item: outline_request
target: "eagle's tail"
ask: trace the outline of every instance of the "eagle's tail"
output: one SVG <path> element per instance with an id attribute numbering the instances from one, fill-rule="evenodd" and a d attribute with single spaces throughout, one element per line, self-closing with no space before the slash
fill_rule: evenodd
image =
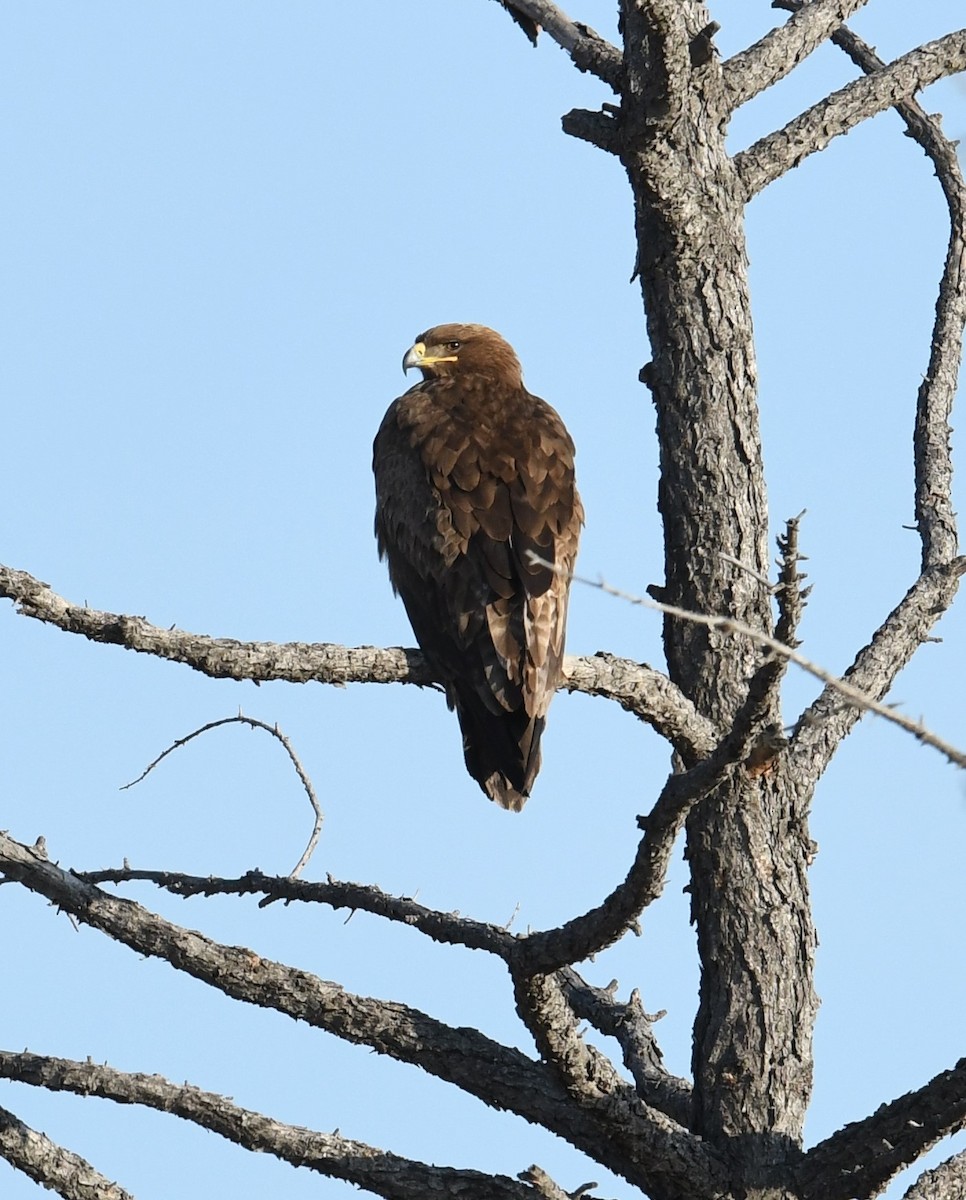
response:
<path id="1" fill-rule="evenodd" d="M 523 807 L 541 765 L 540 739 L 545 725 L 544 717 L 531 717 L 524 711 L 493 713 L 474 695 L 453 697 L 463 736 L 464 757 L 468 772 L 477 781 L 484 792 L 505 809 L 519 812 Z"/>

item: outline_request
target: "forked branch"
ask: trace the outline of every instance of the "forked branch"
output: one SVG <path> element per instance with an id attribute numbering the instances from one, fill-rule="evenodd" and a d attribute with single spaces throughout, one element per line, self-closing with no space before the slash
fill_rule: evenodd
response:
<path id="1" fill-rule="evenodd" d="M 619 1146 L 602 1142 L 596 1122 L 572 1102 L 550 1068 L 471 1029 L 455 1029 L 410 1006 L 352 994 L 311 974 L 264 958 L 247 949 L 225 945 L 174 924 L 128 900 L 114 897 L 50 862 L 40 850 L 23 846 L 0 832 L 0 873 L 52 901 L 79 921 L 101 931 L 141 955 L 159 958 L 231 997 L 256 1006 L 270 1008 L 348 1041 L 412 1064 L 495 1107 L 509 1110 L 557 1134 L 632 1183 L 640 1183 L 641 1165 L 628 1159 Z"/>

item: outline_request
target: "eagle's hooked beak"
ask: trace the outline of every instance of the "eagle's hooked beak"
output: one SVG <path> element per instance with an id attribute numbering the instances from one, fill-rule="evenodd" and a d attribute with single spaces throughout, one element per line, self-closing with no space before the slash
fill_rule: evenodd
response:
<path id="1" fill-rule="evenodd" d="M 416 342 L 406 353 L 402 361 L 402 368 L 405 374 L 409 369 L 420 366 L 424 359 L 426 349 L 425 344 L 421 342 Z"/>
<path id="2" fill-rule="evenodd" d="M 426 353 L 427 346 L 422 342 L 417 342 L 408 350 L 403 359 L 402 365 L 404 374 L 411 368 L 427 368 L 443 362 L 456 362 L 459 358 L 455 355 L 430 355 Z"/>

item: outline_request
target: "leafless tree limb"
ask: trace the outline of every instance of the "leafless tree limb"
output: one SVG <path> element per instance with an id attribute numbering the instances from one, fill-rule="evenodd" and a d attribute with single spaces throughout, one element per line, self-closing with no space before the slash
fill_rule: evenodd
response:
<path id="1" fill-rule="evenodd" d="M 235 717 L 224 718 L 210 722 L 177 740 L 168 747 L 149 764 L 138 778 L 123 786 L 122 791 L 137 785 L 170 754 L 198 736 L 223 725 L 240 723 L 267 732 L 281 743 L 286 752 L 307 795 L 314 814 L 313 829 L 306 847 L 290 875 L 294 878 L 298 877 L 310 859 L 320 837 L 324 818 L 314 787 L 288 737 L 278 727 L 240 713 Z"/>
<path id="2" fill-rule="evenodd" d="M 966 556 L 923 573 L 842 679 L 777 639 L 732 617 L 700 613 L 625 592 L 602 581 L 573 576 L 574 580 L 626 601 L 726 633 L 747 638 L 779 657 L 787 659 L 825 683 L 826 688 L 816 705 L 826 696 L 834 695 L 840 708 L 842 699 L 853 716 L 849 729 L 868 710 L 910 732 L 920 741 L 936 749 L 955 765 L 966 768 L 966 753 L 934 734 L 920 721 L 915 721 L 881 702 L 893 680 L 918 646 L 926 640 L 933 625 L 948 608 L 962 574 L 966 572 Z M 799 733 L 811 722 L 818 722 L 822 714 L 813 706 L 799 721 Z M 876 671 L 863 670 L 860 666 L 870 667 L 874 659 Z M 888 651 L 894 651 L 898 657 L 893 660 L 887 658 Z M 869 679 L 869 686 L 859 683 L 858 678 Z"/>
<path id="3" fill-rule="evenodd" d="M 920 740 L 937 748 L 953 763 L 962 766 L 964 754 L 928 732 L 923 726 L 882 705 L 881 700 L 888 692 L 899 673 L 929 636 L 940 616 L 949 608 L 966 567 L 966 558 L 959 558 L 950 563 L 930 568 L 923 573 L 857 656 L 840 681 L 830 681 L 817 699 L 798 719 L 789 750 L 806 767 L 810 779 L 820 777 L 839 744 L 861 718 L 864 709 L 868 708 L 905 728 Z M 874 706 L 853 702 L 841 686 L 843 682 L 860 696 L 872 698 Z"/>
<path id="4" fill-rule="evenodd" d="M 835 137 L 846 133 L 866 119 L 912 96 L 917 91 L 940 79 L 966 69 L 966 30 L 960 30 L 921 46 L 901 57 L 874 74 L 852 81 L 788 123 L 785 127 L 766 136 L 735 157 L 735 165 L 748 200 L 811 154 L 822 149 Z"/>
<path id="5" fill-rule="evenodd" d="M 784 77 L 832 35 L 835 29 L 869 0 L 812 0 L 796 7 L 794 14 L 784 25 L 774 29 L 757 42 L 722 64 L 725 92 L 729 112 L 734 110 Z"/>
<path id="6" fill-rule="evenodd" d="M 568 54 L 578 69 L 596 76 L 609 85 L 615 92 L 619 89 L 622 69 L 622 56 L 620 50 L 584 24 L 572 21 L 559 7 L 548 0 L 498 0 L 512 14 L 541 29 Z"/>
<path id="7" fill-rule="evenodd" d="M 949 208 L 951 226 L 950 239 L 937 302 L 929 364 L 918 394 L 914 446 L 916 513 L 917 525 L 923 544 L 923 568 L 950 560 L 957 552 L 958 538 L 952 500 L 952 466 L 949 419 L 958 384 L 964 326 L 966 322 L 966 279 L 963 272 L 966 259 L 966 188 L 955 144 L 943 134 L 939 118 L 928 115 L 916 101 L 908 98 L 895 106 L 909 133 L 933 162 Z M 867 75 L 882 70 L 887 64 L 860 38 L 845 26 L 834 32 L 832 39 Z M 775 0 L 776 6 L 794 10 L 799 0 Z"/>
<path id="8" fill-rule="evenodd" d="M 963 1200 L 966 1195 L 966 1152 L 962 1152 L 947 1160 L 935 1169 L 926 1172 L 906 1191 L 903 1200 Z"/>
<path id="9" fill-rule="evenodd" d="M 185 1084 L 177 1085 L 157 1075 L 122 1072 L 106 1065 L 0 1050 L 0 1076 L 55 1091 L 96 1096 L 123 1104 L 135 1104 L 171 1114 L 216 1133 L 250 1151 L 269 1153 L 295 1166 L 346 1181 L 389 1200 L 420 1200 L 424 1197 L 449 1197 L 457 1194 L 470 1200 L 540 1200 L 543 1194 L 533 1186 L 501 1175 L 432 1165 L 386 1152 L 336 1134 L 325 1134 L 284 1123 L 236 1105 L 226 1097 Z M 70 1193 L 90 1200 L 91 1192 Z M 128 1195 L 117 1191 L 118 1200 Z M 115 1193 L 103 1193 L 112 1200 Z"/>
<path id="10" fill-rule="evenodd" d="M 507 1109 L 551 1130 L 632 1183 L 640 1183 L 642 1166 L 613 1145 L 602 1146 L 599 1127 L 570 1100 L 550 1069 L 472 1029 L 455 1029 L 411 1007 L 352 994 L 309 973 L 267 960 L 244 948 L 229 947 L 171 923 L 128 900 L 115 898 L 47 860 L 46 856 L 0 833 L 0 873 L 45 897 L 83 923 L 101 931 L 140 954 L 164 959 L 172 966 L 243 1002 L 277 1010 L 352 1043 L 365 1045 L 455 1085 L 493 1107 Z"/>
<path id="11" fill-rule="evenodd" d="M 734 726 L 711 754 L 686 771 L 670 775 L 649 815 L 638 819 L 644 829 L 635 860 L 625 880 L 597 907 L 553 930 L 532 934 L 515 944 L 513 970 L 521 977 L 550 971 L 584 960 L 615 942 L 634 926 L 642 911 L 662 894 L 672 847 L 692 807 L 750 754 L 762 732 L 762 721 L 767 718 L 769 687 L 778 663 L 773 659 L 762 666 L 749 684 L 744 704 L 735 719 Z"/>
<path id="12" fill-rule="evenodd" d="M 808 1151 L 796 1169 L 802 1200 L 848 1200 L 855 1195 L 876 1195 L 888 1181 L 942 1138 L 961 1129 L 966 1123 L 966 1059 L 962 1059 L 952 1070 L 942 1072 L 921 1088 L 882 1106 L 865 1120 L 847 1125 Z"/>
<path id="13" fill-rule="evenodd" d="M 665 675 L 644 664 L 637 664 L 604 652 L 599 652 L 594 656 L 566 659 L 566 676 L 561 686 L 569 690 L 612 699 L 650 725 L 686 758 L 698 758 L 710 753 L 720 739 L 720 732 Z"/>
<path id="14" fill-rule="evenodd" d="M 608 1060 L 580 1036 L 575 1016 L 555 975 L 539 975 L 514 979 L 518 1013 L 534 1037 L 542 1058 L 558 1072 L 567 1090 L 581 1108 L 597 1117 L 630 1156 L 641 1156 L 645 1173 L 643 1186 L 646 1191 L 656 1188 L 665 1196 L 719 1195 L 728 1182 L 725 1164 L 697 1139 L 657 1110 L 648 1107 L 614 1069 Z M 682 1176 L 682 1167 L 686 1161 L 688 1170 Z"/>
<path id="15" fill-rule="evenodd" d="M 199 895 L 263 895 L 262 906 L 278 901 L 326 904 L 334 910 L 361 911 L 414 928 L 438 943 L 486 951 L 506 962 L 512 961 L 515 947 L 524 935 L 514 935 L 504 928 L 459 915 L 430 909 L 411 898 L 393 896 L 372 885 L 341 882 L 330 877 L 324 882 L 305 881 L 291 877 L 271 877 L 254 870 L 236 879 L 186 875 L 174 872 L 123 867 L 76 873 L 78 877 L 92 884 L 132 882 L 149 882 L 183 898 Z"/>
<path id="16" fill-rule="evenodd" d="M 56 1144 L 45 1135 L 32 1129 L 7 1110 L 0 1107 L 0 1156 L 17 1169 L 42 1186 L 55 1192 L 66 1200 L 134 1200 L 130 1194 L 98 1172 L 82 1157 Z"/>
<path id="17" fill-rule="evenodd" d="M 364 647 L 350 648 L 333 644 L 244 642 L 161 628 L 142 618 L 76 606 L 27 573 L 0 565 L 0 596 L 14 601 L 21 614 L 99 643 L 115 645 L 185 665 L 209 677 L 256 681 L 283 680 L 293 683 L 315 682 L 337 686 L 353 683 L 402 683 L 433 687 L 437 682 L 421 653 L 413 649 Z M 604 654 L 585 658 L 568 657 L 565 662 L 567 675 L 561 687 L 616 700 L 622 707 L 646 721 L 678 749 L 685 748 L 699 754 L 717 742 L 711 723 L 700 716 L 692 702 L 663 674 L 650 667 Z"/>
<path id="18" fill-rule="evenodd" d="M 692 1089 L 687 1081 L 671 1075 L 663 1065 L 662 1056 L 653 1033 L 653 1024 L 658 1019 L 644 1012 L 638 991 L 634 990 L 626 1003 L 615 1000 L 616 982 L 606 989 L 590 986 L 573 968 L 567 967 L 558 971 L 558 980 L 570 1007 L 577 1017 L 587 1021 L 600 1032 L 615 1039 L 621 1047 L 624 1063 L 634 1079 L 638 1095 L 647 1104 L 664 1113 L 682 1127 L 689 1127 Z"/>

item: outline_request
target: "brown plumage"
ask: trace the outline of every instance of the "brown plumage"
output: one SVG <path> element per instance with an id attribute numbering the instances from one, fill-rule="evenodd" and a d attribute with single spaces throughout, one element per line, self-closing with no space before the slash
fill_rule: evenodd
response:
<path id="1" fill-rule="evenodd" d="M 418 366 L 424 379 L 391 404 L 375 438 L 373 463 L 377 500 L 375 525 L 380 555 L 387 558 L 392 586 L 402 598 L 421 649 L 445 685 L 448 704 L 457 711 L 467 769 L 490 797 L 507 809 L 521 810 L 540 767 L 540 739 L 551 699 L 561 679 L 569 582 L 584 514 L 574 483 L 573 443 L 554 408 L 526 391 L 515 352 L 498 334 L 482 325 L 446 324 L 423 332 L 403 360 L 404 370 Z M 532 561 L 530 551 L 564 571 L 564 575 Z"/>

